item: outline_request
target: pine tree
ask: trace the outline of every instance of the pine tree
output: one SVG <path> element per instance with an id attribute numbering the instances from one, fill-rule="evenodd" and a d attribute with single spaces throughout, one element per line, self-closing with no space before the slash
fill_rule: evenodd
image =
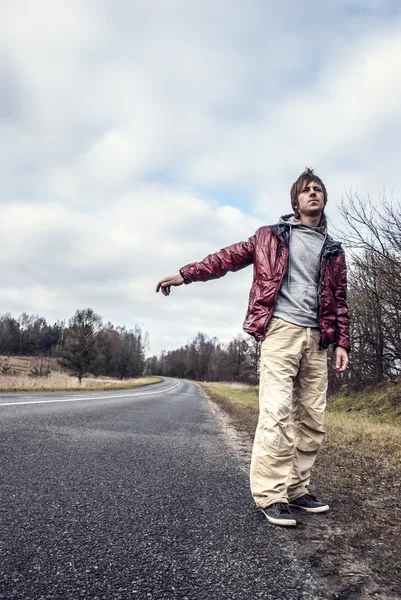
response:
<path id="1" fill-rule="evenodd" d="M 100 315 L 96 314 L 92 309 L 77 310 L 69 323 L 69 328 L 66 335 L 66 340 L 64 346 L 60 351 L 58 361 L 61 366 L 69 370 L 71 374 L 77 376 L 80 384 L 85 375 L 96 372 L 99 357 L 98 336 L 102 326 L 102 320 Z"/>

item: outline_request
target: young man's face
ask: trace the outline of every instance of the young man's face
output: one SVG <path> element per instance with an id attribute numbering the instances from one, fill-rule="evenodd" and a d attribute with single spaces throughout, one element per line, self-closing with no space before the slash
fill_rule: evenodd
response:
<path id="1" fill-rule="evenodd" d="M 324 207 L 324 197 L 323 190 L 320 184 L 314 181 L 304 184 L 298 197 L 298 209 L 301 217 L 306 216 L 312 217 L 320 215 L 323 211 Z"/>

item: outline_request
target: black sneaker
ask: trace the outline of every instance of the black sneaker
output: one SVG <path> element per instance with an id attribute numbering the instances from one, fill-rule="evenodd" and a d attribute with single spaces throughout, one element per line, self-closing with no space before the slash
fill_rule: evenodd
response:
<path id="1" fill-rule="evenodd" d="M 296 520 L 289 510 L 289 505 L 286 503 L 275 503 L 265 508 L 260 509 L 264 514 L 269 522 L 277 525 L 288 526 L 296 526 Z"/>
<path id="2" fill-rule="evenodd" d="M 307 512 L 314 513 L 320 513 L 325 512 L 329 510 L 329 504 L 321 502 L 314 496 L 310 494 L 306 494 L 293 501 L 290 501 L 289 506 L 293 507 L 298 508 Z"/>

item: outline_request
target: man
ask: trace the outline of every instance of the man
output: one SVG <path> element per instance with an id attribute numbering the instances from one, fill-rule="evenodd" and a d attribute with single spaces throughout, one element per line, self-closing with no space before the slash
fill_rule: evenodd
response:
<path id="1" fill-rule="evenodd" d="M 346 264 L 342 246 L 327 234 L 324 209 L 327 202 L 327 192 L 322 180 L 310 169 L 306 169 L 291 187 L 291 202 L 294 213 L 281 218 L 277 225 L 261 227 L 247 242 L 237 243 L 208 256 L 200 262 L 187 265 L 181 268 L 178 275 L 167 277 L 158 283 L 157 290 L 168 296 L 173 286 L 214 279 L 253 264 L 254 275 L 243 329 L 262 342 L 261 346 L 259 419 L 253 447 L 250 477 L 252 496 L 270 523 L 287 526 L 296 526 L 296 519 L 289 507 L 319 514 L 329 510 L 329 506 L 308 492 L 311 469 L 324 436 L 323 426 L 327 387 L 327 347 L 335 345 L 335 369 L 341 373 L 347 369 L 350 346 L 348 306 L 346 299 Z"/>

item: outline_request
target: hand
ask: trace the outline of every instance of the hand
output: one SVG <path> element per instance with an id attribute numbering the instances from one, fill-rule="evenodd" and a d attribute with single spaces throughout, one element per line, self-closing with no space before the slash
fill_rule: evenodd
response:
<path id="1" fill-rule="evenodd" d="M 339 372 L 343 372 L 346 370 L 349 363 L 349 360 L 347 351 L 343 348 L 338 346 L 335 350 L 336 361 L 334 367 L 333 367 L 335 371 Z"/>
<path id="2" fill-rule="evenodd" d="M 170 294 L 171 286 L 179 286 L 183 284 L 184 280 L 182 276 L 178 274 L 179 275 L 171 276 L 167 277 L 163 279 L 157 284 L 156 291 L 157 293 L 161 289 L 163 295 L 167 296 Z"/>

